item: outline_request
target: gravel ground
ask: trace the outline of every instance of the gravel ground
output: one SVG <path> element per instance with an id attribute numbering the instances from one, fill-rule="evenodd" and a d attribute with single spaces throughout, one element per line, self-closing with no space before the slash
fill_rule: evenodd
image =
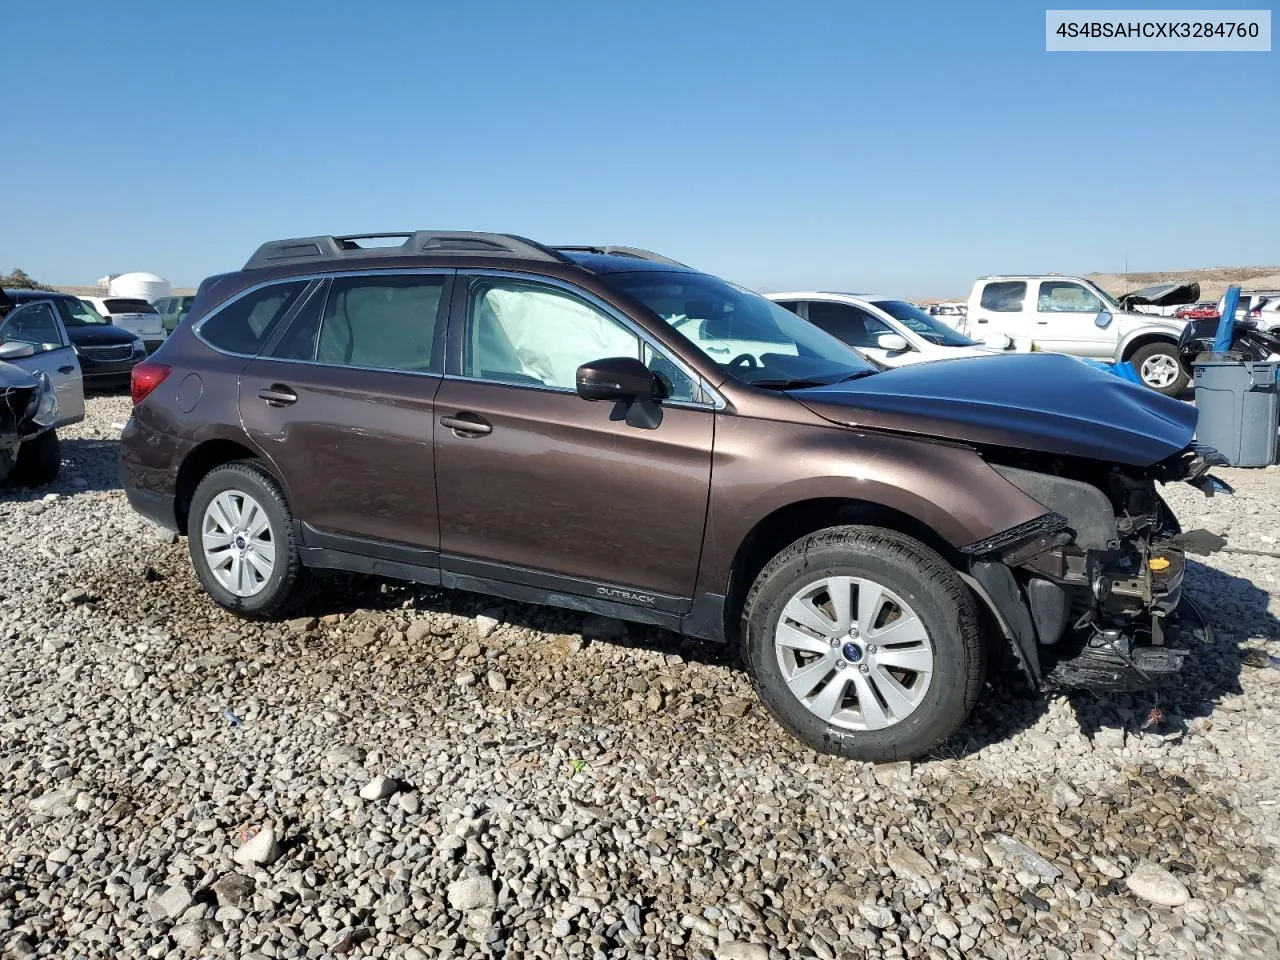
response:
<path id="1" fill-rule="evenodd" d="M 0 494 L 0 908 L 0 957 L 438 957 L 999 958 L 1276 956 L 1280 872 L 1276 865 L 1280 673 L 1266 648 L 1277 635 L 1277 557 L 1223 552 L 1191 568 L 1188 591 L 1218 632 L 1178 686 L 1156 695 L 1038 700 L 1016 689 L 989 690 L 965 732 L 946 754 L 920 764 L 865 765 L 816 756 L 785 736 L 756 704 L 747 679 L 724 653 L 657 631 L 579 615 L 361 578 L 336 577 L 306 618 L 284 624 L 250 625 L 219 611 L 200 590 L 185 551 L 132 514 L 116 484 L 115 445 L 128 398 L 92 397 L 86 422 L 64 433 L 64 475 L 52 490 Z M 1223 471 L 1240 495 L 1206 500 L 1190 487 L 1169 492 L 1184 524 L 1226 532 L 1235 548 L 1280 552 L 1280 471 Z"/>

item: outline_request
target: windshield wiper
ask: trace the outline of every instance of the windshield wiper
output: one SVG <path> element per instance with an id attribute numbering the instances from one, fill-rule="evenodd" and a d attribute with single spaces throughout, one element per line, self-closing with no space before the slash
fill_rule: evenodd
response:
<path id="1" fill-rule="evenodd" d="M 776 389 L 783 390 L 825 386 L 830 384 L 826 381 L 802 378 L 794 378 L 792 379 L 769 379 L 749 381 L 750 385 L 767 389 Z"/>

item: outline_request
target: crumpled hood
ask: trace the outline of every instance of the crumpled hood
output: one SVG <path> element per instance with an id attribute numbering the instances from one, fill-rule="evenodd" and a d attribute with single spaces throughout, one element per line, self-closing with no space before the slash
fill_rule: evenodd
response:
<path id="1" fill-rule="evenodd" d="M 1193 440 L 1198 414 L 1192 405 L 1167 397 L 1066 356 L 1036 353 L 947 360 L 904 366 L 845 383 L 789 391 L 791 396 L 825 419 L 849 426 L 893 431 L 981 445 L 994 445 L 1147 467 L 1183 449 Z"/>
<path id="2" fill-rule="evenodd" d="M 1196 302 L 1200 296 L 1200 287 L 1197 282 L 1186 282 L 1158 284 L 1142 288 L 1124 295 L 1118 302 L 1125 310 L 1140 305 L 1173 306 Z"/>

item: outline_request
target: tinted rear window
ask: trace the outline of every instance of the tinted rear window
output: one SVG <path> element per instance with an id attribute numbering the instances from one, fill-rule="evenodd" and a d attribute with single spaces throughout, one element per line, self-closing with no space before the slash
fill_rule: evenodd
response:
<path id="1" fill-rule="evenodd" d="M 1025 281 L 1003 281 L 988 283 L 983 291 L 981 299 L 981 307 L 994 312 L 1017 312 L 1021 310 L 1024 302 L 1027 286 Z"/>
<path id="2" fill-rule="evenodd" d="M 269 285 L 248 293 L 216 312 L 200 323 L 199 334 L 210 344 L 225 351 L 256 356 L 307 285 L 307 281 L 296 281 Z"/>
<path id="3" fill-rule="evenodd" d="M 156 313 L 155 308 L 145 300 L 137 299 L 110 298 L 103 301 L 107 309 L 111 314 L 124 313 Z"/>

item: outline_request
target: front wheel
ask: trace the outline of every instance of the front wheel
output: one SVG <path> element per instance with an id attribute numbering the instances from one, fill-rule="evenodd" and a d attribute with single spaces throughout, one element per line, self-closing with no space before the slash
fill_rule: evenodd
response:
<path id="1" fill-rule="evenodd" d="M 9 478 L 16 485 L 24 487 L 37 487 L 52 483 L 59 475 L 61 464 L 60 443 L 55 430 L 49 429 L 35 437 L 22 442 L 19 446 Z"/>
<path id="2" fill-rule="evenodd" d="M 238 461 L 219 466 L 206 475 L 195 490 L 188 516 L 189 551 L 197 574 L 206 590 L 219 605 L 248 618 L 271 618 L 286 612 L 305 596 L 308 573 L 301 560 L 289 507 L 282 491 L 272 475 L 255 461 Z"/>
<path id="3" fill-rule="evenodd" d="M 1139 348 L 1130 358 L 1129 362 L 1133 365 L 1143 384 L 1167 396 L 1178 397 L 1189 383 L 1189 378 L 1180 361 L 1176 346 L 1171 343 L 1152 343 Z"/>
<path id="4" fill-rule="evenodd" d="M 760 573 L 746 601 L 743 616 L 744 657 L 760 697 L 784 728 L 818 751 L 868 762 L 920 757 L 952 736 L 964 722 L 977 700 L 986 667 L 974 599 L 956 572 L 934 551 L 910 537 L 874 527 L 843 526 L 808 535 L 778 554 Z"/>

